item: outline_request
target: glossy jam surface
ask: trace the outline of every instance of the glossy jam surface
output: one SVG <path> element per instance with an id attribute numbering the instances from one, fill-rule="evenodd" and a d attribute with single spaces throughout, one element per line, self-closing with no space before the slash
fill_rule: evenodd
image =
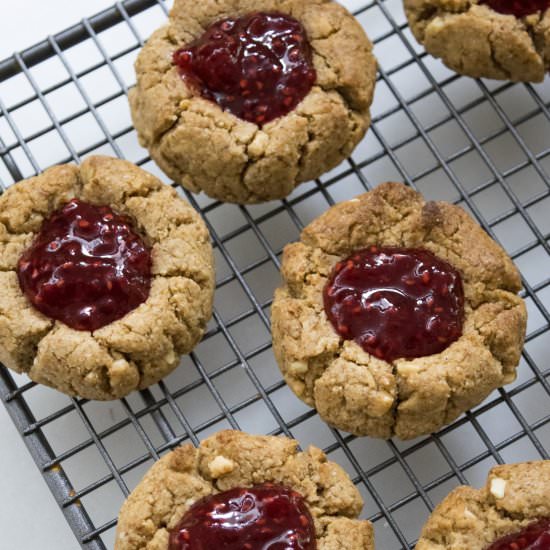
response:
<path id="1" fill-rule="evenodd" d="M 149 295 L 151 280 L 151 255 L 141 238 L 133 231 L 130 219 L 115 213 L 107 206 L 96 206 L 73 199 L 44 222 L 40 232 L 31 246 L 20 258 L 18 266 L 19 283 L 23 292 L 37 309 L 50 318 L 61 321 L 73 329 L 91 331 L 96 330 L 122 317 L 145 301 Z"/>
<path id="2" fill-rule="evenodd" d="M 324 303 L 326 314 L 340 336 L 346 339 L 353 339 L 368 353 L 386 361 L 392 361 L 398 358 L 410 358 L 426 356 L 441 352 L 461 336 L 464 313 L 464 296 L 461 276 L 452 266 L 425 250 L 374 246 L 357 252 L 337 264 L 324 291 Z"/>
<path id="3" fill-rule="evenodd" d="M 170 535 L 169 550 L 316 550 L 316 541 L 313 520 L 302 496 L 291 489 L 270 484 L 262 484 L 249 489 L 238 488 L 203 498 L 191 507 Z"/>
<path id="4" fill-rule="evenodd" d="M 493 10 L 506 15 L 513 15 L 519 18 L 524 17 L 539 12 L 543 12 L 550 8 L 550 0 L 483 0 L 481 3 L 488 5 Z"/>
<path id="5" fill-rule="evenodd" d="M 182 77 L 198 87 L 203 97 L 215 102 L 225 110 L 247 121 L 262 125 L 289 113 L 304 99 L 311 89 L 316 79 L 316 73 L 312 61 L 312 53 L 306 32 L 302 24 L 290 16 L 279 13 L 255 13 L 236 19 L 226 19 L 215 23 L 197 40 L 174 53 L 173 61 L 179 68 Z"/>
<path id="6" fill-rule="evenodd" d="M 489 546 L 486 550 L 550 550 L 550 517 L 530 524 L 522 530 L 516 533 L 511 534 L 501 538 Z"/>

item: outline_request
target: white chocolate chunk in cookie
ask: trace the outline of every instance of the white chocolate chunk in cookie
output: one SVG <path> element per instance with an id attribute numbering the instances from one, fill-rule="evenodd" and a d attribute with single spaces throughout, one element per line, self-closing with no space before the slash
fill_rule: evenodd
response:
<path id="1" fill-rule="evenodd" d="M 406 362 L 397 366 L 397 373 L 401 376 L 412 376 L 418 373 L 423 369 L 422 365 L 416 363 L 412 363 Z"/>
<path id="2" fill-rule="evenodd" d="M 296 376 L 305 374 L 308 370 L 308 366 L 307 362 L 303 361 L 293 361 L 289 366 L 289 370 L 292 374 Z"/>
<path id="3" fill-rule="evenodd" d="M 432 32 L 437 32 L 443 29 L 445 25 L 442 18 L 440 17 L 435 17 L 427 26 L 426 31 L 427 33 Z"/>
<path id="4" fill-rule="evenodd" d="M 394 402 L 394 397 L 386 392 L 380 391 L 377 397 L 376 402 L 373 402 L 369 410 L 372 416 L 376 418 L 381 417 L 390 411 L 393 406 Z"/>
<path id="5" fill-rule="evenodd" d="M 491 480 L 490 489 L 491 494 L 496 498 L 500 499 L 504 498 L 505 494 L 506 486 L 506 481 L 503 479 L 498 477 Z"/>
<path id="6" fill-rule="evenodd" d="M 232 472 L 235 468 L 235 463 L 231 460 L 221 455 L 217 455 L 209 464 L 208 467 L 211 474 L 214 478 L 217 478 Z"/>

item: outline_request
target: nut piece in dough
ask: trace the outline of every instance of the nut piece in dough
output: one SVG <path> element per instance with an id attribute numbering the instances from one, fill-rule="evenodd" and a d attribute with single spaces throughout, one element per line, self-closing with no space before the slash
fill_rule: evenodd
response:
<path id="1" fill-rule="evenodd" d="M 34 381 L 57 389 L 69 395 L 100 400 L 118 399 L 137 389 L 143 389 L 157 382 L 177 367 L 181 355 L 189 353 L 200 340 L 211 315 L 214 286 L 213 254 L 207 229 L 199 214 L 169 186 L 129 162 L 105 157 L 90 157 L 79 167 L 72 165 L 56 166 L 33 178 L 17 183 L 0 196 L 0 281 L 3 291 L 0 295 L 0 361 L 16 372 L 25 373 Z M 43 221 L 74 197 L 93 204 L 110 206 L 114 211 L 128 217 L 151 251 L 152 261 L 152 283 L 148 299 L 124 317 L 93 332 L 78 331 L 45 316 L 33 307 L 21 291 L 16 272 L 19 258 L 40 230 Z"/>
<path id="2" fill-rule="evenodd" d="M 517 294 L 521 287 L 520 274 L 505 252 L 462 208 L 443 202 L 426 202 L 420 194 L 402 184 L 386 183 L 368 193 L 333 207 L 304 229 L 299 242 L 287 246 L 284 251 L 282 265 L 283 286 L 276 291 L 272 309 L 273 348 L 279 365 L 287 383 L 299 398 L 316 409 L 326 422 L 350 433 L 376 437 L 409 439 L 433 432 L 450 423 L 465 411 L 483 401 L 493 390 L 514 379 L 523 346 L 526 328 L 526 306 Z M 324 311 L 323 291 L 336 265 L 355 252 L 373 246 L 425 249 L 452 266 L 461 274 L 464 290 L 464 319 L 462 336 L 440 353 L 412 359 L 398 359 L 388 362 L 368 353 L 353 340 L 344 339 L 336 332 Z"/>
<path id="3" fill-rule="evenodd" d="M 533 82 L 541 82 L 550 68 L 550 9 L 522 17 L 497 12 L 489 6 L 490 2 L 484 3 L 474 0 L 404 0 L 405 10 L 412 33 L 430 54 L 441 59 L 446 66 L 460 74 L 477 78 L 481 77 L 502 80 Z"/>
<path id="4" fill-rule="evenodd" d="M 313 446 L 304 452 L 299 452 L 297 442 L 284 437 L 254 436 L 236 431 L 222 431 L 203 441 L 197 450 L 190 444 L 180 447 L 157 462 L 127 499 L 120 512 L 114 550 L 167 550 L 170 533 L 192 505 L 203 497 L 236 488 L 248 488 L 266 483 L 273 483 L 296 491 L 304 498 L 314 521 L 318 550 L 374 550 L 373 528 L 369 522 L 357 519 L 364 504 L 358 490 L 341 467 L 327 459 L 323 452 Z M 212 464 L 221 463 L 219 459 L 233 463 L 231 470 L 212 468 Z"/>
<path id="5" fill-rule="evenodd" d="M 546 460 L 498 466 L 490 471 L 485 487 L 479 490 L 462 486 L 451 492 L 435 509 L 422 531 L 415 550 L 485 550 L 500 538 L 520 531 L 528 525 L 542 519 L 550 519 L 550 461 Z M 506 489 L 505 497 L 494 495 L 495 486 L 499 495 L 504 485 Z"/>
<path id="6" fill-rule="evenodd" d="M 154 33 L 141 52 L 136 62 L 137 84 L 129 96 L 133 121 L 142 144 L 168 176 L 192 192 L 204 191 L 209 196 L 225 202 L 255 203 L 287 197 L 299 183 L 314 179 L 336 166 L 349 156 L 364 135 L 370 123 L 370 112 L 376 76 L 376 64 L 371 44 L 357 20 L 342 5 L 330 0 L 221 0 L 214 2 L 197 2 L 190 0 L 175 0 L 168 24 Z M 317 79 L 312 89 L 293 111 L 262 126 L 241 119 L 222 109 L 215 103 L 204 98 L 182 78 L 172 59 L 174 52 L 197 39 L 213 24 L 226 18 L 243 16 L 255 12 L 279 12 L 292 16 L 304 26 L 310 41 Z"/>

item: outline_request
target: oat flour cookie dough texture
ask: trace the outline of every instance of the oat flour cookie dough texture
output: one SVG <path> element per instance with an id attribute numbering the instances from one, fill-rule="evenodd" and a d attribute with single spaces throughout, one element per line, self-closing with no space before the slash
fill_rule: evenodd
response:
<path id="1" fill-rule="evenodd" d="M 369 113 L 375 82 L 376 64 L 371 44 L 360 25 L 346 9 L 334 2 L 322 0 L 232 0 L 208 1 L 176 0 L 168 25 L 154 33 L 141 52 L 136 63 L 137 85 L 130 93 L 132 116 L 141 142 L 161 168 L 174 180 L 193 192 L 203 191 L 211 197 L 227 202 L 254 203 L 285 197 L 300 183 L 316 178 L 337 165 L 349 155 L 364 135 L 370 123 Z M 258 12 L 278 12 L 292 16 L 304 27 L 310 42 L 316 80 L 306 97 L 290 112 L 262 126 L 235 116 L 212 101 L 202 98 L 200 91 L 183 79 L 173 61 L 174 52 L 199 38 L 212 25 L 227 18 L 237 18 Z"/>
<path id="2" fill-rule="evenodd" d="M 425 202 L 421 195 L 401 184 L 387 182 L 375 190 L 333 207 L 304 229 L 300 242 L 285 247 L 282 265 L 283 286 L 277 290 L 272 308 L 272 326 L 274 351 L 286 381 L 299 398 L 317 409 L 322 418 L 330 424 L 351 433 L 382 438 L 398 437 L 408 439 L 437 430 L 471 407 L 477 405 L 495 389 L 514 380 L 524 340 L 526 321 L 526 306 L 516 294 L 521 286 L 520 277 L 514 265 L 503 250 L 459 207 L 443 202 Z M 345 339 L 338 334 L 325 313 L 323 294 L 329 279 L 341 261 L 357 251 L 373 245 L 427 250 L 456 269 L 462 277 L 464 297 L 463 334 L 441 352 L 422 357 L 387 361 L 367 352 L 352 339 Z"/>
<path id="3" fill-rule="evenodd" d="M 302 496 L 313 520 L 317 550 L 374 550 L 373 529 L 369 522 L 356 519 L 361 511 L 363 503 L 359 493 L 342 468 L 328 461 L 323 452 L 311 446 L 306 452 L 297 452 L 297 442 L 283 437 L 254 436 L 234 431 L 223 431 L 207 439 L 196 449 L 189 443 L 165 456 L 154 465 L 128 499 L 120 512 L 115 545 L 115 550 L 165 550 L 169 549 L 170 532 L 174 531 L 191 506 L 204 497 L 237 488 L 249 488 L 269 482 L 293 490 Z"/>
<path id="4" fill-rule="evenodd" d="M 451 69 L 468 76 L 517 81 L 541 82 L 550 68 L 550 3 L 545 0 L 534 0 L 529 2 L 506 0 L 489 0 L 485 3 L 474 0 L 403 0 L 410 27 L 417 40 L 422 43 L 430 54 L 441 59 Z"/>
<path id="5" fill-rule="evenodd" d="M 416 546 L 416 550 L 459 550 L 514 549 L 525 548 L 525 545 L 514 545 L 511 539 L 507 539 L 508 545 L 491 546 L 503 537 L 509 537 L 521 532 L 526 527 L 537 523 L 546 521 L 547 543 L 550 538 L 550 460 L 498 466 L 491 470 L 484 488 L 478 490 L 468 487 L 459 487 L 444 499 L 434 511 L 424 528 L 421 537 Z M 535 548 L 548 548 L 542 545 Z"/>
<path id="6" fill-rule="evenodd" d="M 155 177 L 127 162 L 104 157 L 91 157 L 80 166 L 64 165 L 51 168 L 39 176 L 17 183 L 0 196 L 0 355 L 0 361 L 17 372 L 27 374 L 32 380 L 55 388 L 67 394 L 102 400 L 116 399 L 155 383 L 172 371 L 179 363 L 180 355 L 189 352 L 200 340 L 211 313 L 214 283 L 212 250 L 207 229 L 197 213 L 170 187 L 163 184 Z M 150 290 L 146 300 L 123 317 L 94 331 L 75 330 L 62 322 L 53 320 L 36 309 L 22 292 L 17 271 L 23 253 L 32 245 L 45 220 L 74 198 L 96 205 L 109 205 L 114 212 L 129 217 L 150 251 Z M 81 227 L 89 224 L 84 220 Z"/>

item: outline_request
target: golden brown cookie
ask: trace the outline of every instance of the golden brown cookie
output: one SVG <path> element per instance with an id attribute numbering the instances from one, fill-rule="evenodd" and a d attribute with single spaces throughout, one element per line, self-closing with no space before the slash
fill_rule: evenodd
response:
<path id="1" fill-rule="evenodd" d="M 181 355 L 190 352 L 201 338 L 211 314 L 214 285 L 213 257 L 208 230 L 199 215 L 171 187 L 164 185 L 156 178 L 128 162 L 105 157 L 90 157 L 80 166 L 64 165 L 51 168 L 39 176 L 17 183 L 0 196 L 0 299 L 0 361 L 17 372 L 27 374 L 32 380 L 55 388 L 69 395 L 101 400 L 116 399 L 155 383 L 172 371 L 179 363 Z M 150 250 L 150 291 L 145 301 L 120 319 L 94 331 L 76 330 L 43 314 L 35 308 L 23 293 L 18 279 L 19 261 L 50 215 L 74 198 L 96 205 L 108 205 L 117 213 L 128 217 Z"/>
<path id="2" fill-rule="evenodd" d="M 526 309 L 522 299 L 516 295 L 522 286 L 519 273 L 505 251 L 486 234 L 463 209 L 445 202 L 426 202 L 420 194 L 402 184 L 386 183 L 368 193 L 333 207 L 305 228 L 299 242 L 287 246 L 284 251 L 282 265 L 283 286 L 276 291 L 272 311 L 273 349 L 286 381 L 297 396 L 318 411 L 322 418 L 331 425 L 354 434 L 383 438 L 398 437 L 408 439 L 432 432 L 456 419 L 461 413 L 478 404 L 496 388 L 513 381 L 523 345 L 526 327 Z M 326 315 L 323 296 L 328 280 L 336 271 L 342 259 L 373 245 L 422 249 L 430 252 L 456 269 L 462 278 L 464 297 L 463 334 L 441 352 L 423 357 L 387 361 L 367 352 L 353 340 L 340 337 Z"/>
<path id="3" fill-rule="evenodd" d="M 467 487 L 460 487 L 451 492 L 434 511 L 423 529 L 421 537 L 416 546 L 416 550 L 485 550 L 502 537 L 517 533 L 529 525 L 540 520 L 550 520 L 550 461 L 547 460 L 498 466 L 490 471 L 485 487 L 478 490 Z M 511 546 L 508 548 L 524 548 L 524 546 Z"/>
<path id="4" fill-rule="evenodd" d="M 284 437 L 254 436 L 235 431 L 223 431 L 207 439 L 196 449 L 189 443 L 168 454 L 155 464 L 125 502 L 120 512 L 115 545 L 115 550 L 167 550 L 171 533 L 192 505 L 204 497 L 237 488 L 248 488 L 268 483 L 294 490 L 303 497 L 313 519 L 318 550 L 370 550 L 374 549 L 372 524 L 357 519 L 363 505 L 359 492 L 341 467 L 328 461 L 324 453 L 313 446 L 305 452 L 298 452 L 296 441 Z"/>
<path id="5" fill-rule="evenodd" d="M 176 0 L 168 24 L 154 33 L 141 52 L 136 62 L 137 86 L 129 92 L 132 117 L 142 145 L 148 149 L 153 159 L 172 179 L 193 192 L 204 191 L 207 195 L 225 202 L 254 203 L 286 197 L 300 183 L 316 178 L 337 165 L 349 155 L 364 135 L 370 123 L 370 107 L 375 83 L 376 65 L 371 44 L 360 25 L 346 9 L 331 0 L 229 0 L 209 1 Z M 311 90 L 293 111 L 262 126 L 242 119 L 226 111 L 214 102 L 203 98 L 198 90 L 182 78 L 172 59 L 175 51 L 197 39 L 213 24 L 226 18 L 243 16 L 254 12 L 278 12 L 292 16 L 304 26 L 311 45 L 316 81 Z"/>
<path id="6" fill-rule="evenodd" d="M 450 68 L 463 75 L 504 80 L 541 82 L 550 68 L 550 7 L 544 0 L 536 0 L 532 2 L 513 2 L 509 0 L 490 0 L 486 2 L 475 0 L 404 0 L 405 8 L 410 27 L 417 40 L 425 46 L 427 52 L 440 59 Z M 529 11 L 526 6 L 533 7 Z M 513 15 L 514 9 L 518 16 Z"/>

